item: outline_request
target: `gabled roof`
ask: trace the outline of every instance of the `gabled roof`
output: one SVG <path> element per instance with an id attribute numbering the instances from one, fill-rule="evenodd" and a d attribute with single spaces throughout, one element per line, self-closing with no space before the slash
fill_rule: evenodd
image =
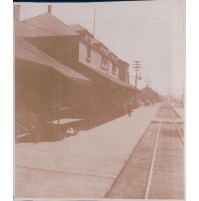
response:
<path id="1" fill-rule="evenodd" d="M 78 24 L 74 24 L 72 25 L 68 25 L 70 28 L 77 32 L 87 32 L 91 37 L 92 35 L 92 44 L 99 46 L 97 47 L 102 47 L 115 57 L 118 58 L 116 54 L 115 55 L 112 51 L 111 52 L 107 46 L 106 46 L 101 42 L 95 38 L 94 37 L 87 29 L 82 26 Z"/>
<path id="2" fill-rule="evenodd" d="M 56 34 L 52 32 L 47 31 L 36 27 L 20 21 L 15 21 L 14 24 L 14 29 L 15 35 L 25 37 L 37 37 L 52 36 L 56 36 Z"/>
<path id="3" fill-rule="evenodd" d="M 94 37 L 88 30 L 87 32 L 87 29 L 78 24 L 73 24 L 75 25 L 68 25 L 70 28 L 77 32 L 85 32 L 89 33 L 89 35 L 93 37 L 92 40 L 92 44 L 96 45 L 94 44 L 103 45 L 100 41 L 95 38 Z"/>
<path id="4" fill-rule="evenodd" d="M 125 60 L 124 62 L 123 60 L 118 58 L 118 61 L 121 63 L 126 64 L 124 65 L 129 66 L 129 62 L 128 64 Z"/>
<path id="5" fill-rule="evenodd" d="M 15 39 L 15 58 L 24 60 L 32 62 L 38 64 L 40 64 L 55 70 L 59 72 L 67 77 L 71 78 L 86 81 L 90 81 L 86 77 L 72 69 L 62 64 L 56 60 L 50 57 L 46 54 L 34 46 L 29 43 L 21 37 L 16 36 Z"/>
<path id="6" fill-rule="evenodd" d="M 139 95 L 143 98 L 153 98 L 161 96 L 158 94 L 158 93 L 148 86 L 144 87 L 141 91 L 143 92 Z"/>
<path id="7" fill-rule="evenodd" d="M 97 45 L 102 44 L 100 41 L 95 38 L 93 38 L 92 41 L 93 44 L 99 44 Z"/>
<path id="8" fill-rule="evenodd" d="M 72 25 L 68 25 L 69 27 L 75 31 L 79 32 L 80 31 L 87 31 L 86 28 L 85 28 L 82 26 L 78 24 L 74 24 Z"/>
<path id="9" fill-rule="evenodd" d="M 80 34 L 70 28 L 69 26 L 65 24 L 57 18 L 51 14 L 50 13 L 47 13 L 40 15 L 21 21 L 34 26 L 43 30 L 45 30 L 54 33 L 54 34 L 64 36 L 78 35 Z"/>
<path id="10" fill-rule="evenodd" d="M 87 33 L 85 34 L 89 35 L 89 38 L 90 36 L 93 41 L 94 37 L 93 34 L 90 33 L 87 29 L 82 26 L 78 24 L 74 24 L 72 25 L 68 25 L 71 29 L 79 33 Z"/>
<path id="11" fill-rule="evenodd" d="M 158 93 L 148 86 L 145 87 L 141 90 L 144 92 L 150 93 L 156 95 L 160 95 Z"/>

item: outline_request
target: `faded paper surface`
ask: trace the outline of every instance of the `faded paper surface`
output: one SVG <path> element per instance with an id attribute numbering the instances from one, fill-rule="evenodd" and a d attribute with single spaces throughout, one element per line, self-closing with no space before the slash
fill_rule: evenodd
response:
<path id="1" fill-rule="evenodd" d="M 110 192 L 119 176 L 145 133 L 150 130 L 149 125 L 156 114 L 162 102 L 166 100 L 171 102 L 183 120 L 185 53 L 185 0 L 180 0 L 167 1 L 108 2 L 100 3 L 54 3 L 50 4 L 40 3 L 14 3 L 15 65 L 15 176 L 15 198 L 36 198 L 45 200 L 45 198 L 60 199 L 96 199 L 111 198 Z M 183 149 L 179 148 L 177 152 L 182 160 L 178 161 L 180 172 L 171 175 L 170 181 L 177 179 L 181 182 L 175 185 L 169 198 L 161 195 L 157 191 L 157 198 L 168 199 L 184 199 L 183 184 L 184 180 Z M 137 197 L 121 194 L 126 190 L 125 184 L 113 198 L 131 199 L 142 198 L 141 194 Z M 139 192 L 144 182 L 138 179 L 133 183 L 127 184 L 129 189 L 135 185 Z M 171 167 L 178 168 L 171 160 Z M 136 174 L 130 171 L 126 177 Z M 166 181 L 162 186 L 170 186 Z M 145 152 L 140 156 L 146 156 Z M 180 124 L 184 123 L 179 119 Z"/>

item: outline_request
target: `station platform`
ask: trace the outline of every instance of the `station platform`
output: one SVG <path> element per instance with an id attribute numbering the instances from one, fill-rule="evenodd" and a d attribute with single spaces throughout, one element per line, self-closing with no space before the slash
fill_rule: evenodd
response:
<path id="1" fill-rule="evenodd" d="M 53 142 L 41 142 L 36 144 L 30 143 L 24 143 L 16 144 L 15 149 L 15 198 L 48 198 L 97 199 L 104 198 L 127 161 L 159 108 L 160 104 L 155 104 L 154 106 L 142 107 L 135 109 L 130 118 L 126 115 L 107 123 L 86 131 L 80 131 L 78 135 L 65 138 L 61 141 Z"/>
<path id="2" fill-rule="evenodd" d="M 180 107 L 176 108 L 174 106 L 174 109 L 176 112 L 184 122 L 184 117 L 185 119 L 184 114 L 184 108 L 178 108 Z"/>

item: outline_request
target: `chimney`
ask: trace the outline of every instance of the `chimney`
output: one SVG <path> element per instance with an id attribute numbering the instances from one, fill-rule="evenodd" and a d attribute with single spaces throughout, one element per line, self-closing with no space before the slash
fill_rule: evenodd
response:
<path id="1" fill-rule="evenodd" d="M 20 5 L 14 5 L 14 20 L 15 20 L 19 21 L 20 17 Z"/>
<path id="2" fill-rule="evenodd" d="M 51 14 L 53 13 L 51 13 L 52 11 L 52 5 L 48 5 L 48 13 Z"/>

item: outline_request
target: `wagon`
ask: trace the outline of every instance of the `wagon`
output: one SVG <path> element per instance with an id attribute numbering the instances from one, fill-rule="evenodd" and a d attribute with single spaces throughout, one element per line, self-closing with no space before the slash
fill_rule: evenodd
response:
<path id="1" fill-rule="evenodd" d="M 36 143 L 40 141 L 40 133 L 37 128 L 36 124 L 30 120 L 31 119 L 26 116 L 22 115 L 18 115 L 16 116 L 15 129 L 15 141 L 18 142 L 26 140 L 24 141 L 32 141 Z"/>
<path id="2" fill-rule="evenodd" d="M 82 119 L 64 118 L 63 119 L 59 119 L 52 121 L 45 122 L 49 125 L 48 126 L 49 130 L 51 130 L 51 134 L 53 135 L 53 139 L 57 140 L 61 140 L 65 137 L 69 135 L 77 135 L 79 132 L 80 127 Z"/>

